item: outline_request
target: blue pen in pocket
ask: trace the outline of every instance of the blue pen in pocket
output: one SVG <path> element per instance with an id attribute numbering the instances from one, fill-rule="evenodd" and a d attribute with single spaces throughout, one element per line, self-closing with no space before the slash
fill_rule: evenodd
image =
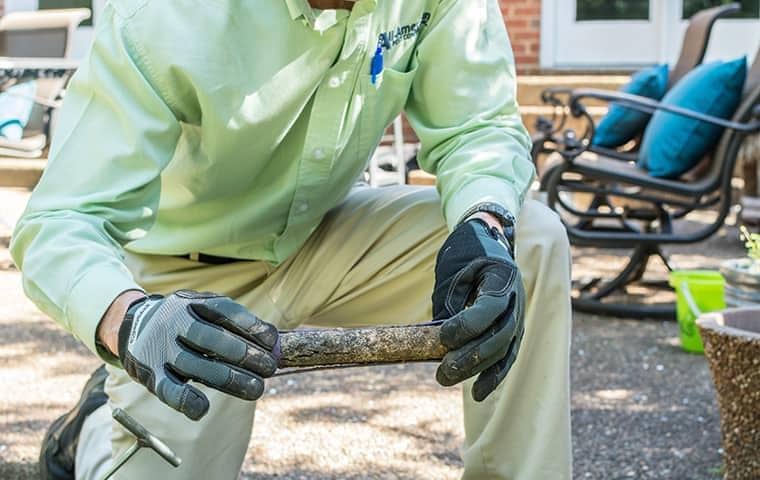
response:
<path id="1" fill-rule="evenodd" d="M 371 69 L 370 73 L 371 77 L 371 82 L 377 89 L 382 81 L 382 77 L 384 66 L 383 47 L 379 44 L 371 61 Z"/>

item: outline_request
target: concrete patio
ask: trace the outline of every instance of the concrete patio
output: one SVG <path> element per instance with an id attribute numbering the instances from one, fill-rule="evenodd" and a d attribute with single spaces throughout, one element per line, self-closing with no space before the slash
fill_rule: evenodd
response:
<path id="1" fill-rule="evenodd" d="M 460 418 L 460 392 L 456 389 L 442 389 L 435 383 L 433 365 L 409 365 L 313 373 L 278 378 L 268 383 L 269 392 L 258 406 L 256 425 L 244 468 L 243 479 L 455 479 L 460 475 L 462 463 L 458 449 L 463 436 Z M 705 358 L 681 352 L 678 344 L 676 323 L 647 321 L 625 321 L 579 314 L 575 315 L 572 354 L 572 399 L 575 471 L 576 479 L 668 479 L 672 478 L 717 479 L 722 475 L 718 412 Z M 0 189 L 0 237 L 0 366 L 0 479 L 36 478 L 39 443 L 49 422 L 72 406 L 84 381 L 98 363 L 88 352 L 26 300 L 21 289 L 19 273 L 11 264 L 7 248 L 9 225 L 19 214 L 28 194 L 22 190 Z M 729 225 L 708 243 L 671 252 L 676 265 L 686 267 L 716 265 L 720 259 L 742 255 L 735 228 Z M 599 266 L 622 261 L 621 256 L 578 249 L 574 251 L 577 273 L 599 273 Z"/>

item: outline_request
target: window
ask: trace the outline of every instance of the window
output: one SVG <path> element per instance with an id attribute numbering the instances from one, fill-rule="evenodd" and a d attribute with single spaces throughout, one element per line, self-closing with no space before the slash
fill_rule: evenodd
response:
<path id="1" fill-rule="evenodd" d="M 728 4 L 737 1 L 737 0 L 684 0 L 683 5 L 683 18 L 688 19 L 700 10 L 720 5 Z M 738 0 L 742 10 L 731 18 L 760 18 L 760 0 Z"/>
<path id="2" fill-rule="evenodd" d="M 649 0 L 577 0 L 576 17 L 576 21 L 613 20 L 649 20 Z"/>
<path id="3" fill-rule="evenodd" d="M 40 10 L 49 9 L 78 8 L 87 8 L 91 10 L 93 9 L 92 0 L 38 0 L 39 8 Z M 89 19 L 81 24 L 86 26 L 92 25 L 91 19 Z"/>

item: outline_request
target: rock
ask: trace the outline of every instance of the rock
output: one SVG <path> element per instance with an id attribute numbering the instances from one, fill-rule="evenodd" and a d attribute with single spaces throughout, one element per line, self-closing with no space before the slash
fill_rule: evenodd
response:
<path id="1" fill-rule="evenodd" d="M 697 321 L 705 348 L 705 354 L 708 359 L 717 393 L 721 420 L 721 433 L 726 466 L 726 480 L 760 479 L 760 402 L 760 308 L 743 308 L 705 315 Z"/>

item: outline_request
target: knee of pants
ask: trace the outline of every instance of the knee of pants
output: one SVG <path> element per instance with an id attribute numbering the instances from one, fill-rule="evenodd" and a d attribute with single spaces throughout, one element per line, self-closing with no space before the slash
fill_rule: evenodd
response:
<path id="1" fill-rule="evenodd" d="M 523 275 L 524 280 L 529 293 L 534 292 L 538 288 L 545 294 L 548 289 L 558 293 L 569 293 L 571 260 L 570 246 L 566 230 L 564 226 L 556 213 L 541 203 L 529 200 L 525 204 L 518 223 L 516 245 L 516 259 Z"/>
<path id="2" fill-rule="evenodd" d="M 560 262 L 568 267 L 568 272 L 572 261 L 571 256 L 570 245 L 566 229 L 559 217 L 554 211 L 546 208 L 546 213 L 542 228 L 545 232 L 544 236 L 546 243 L 544 248 L 547 255 L 556 262 Z"/>

